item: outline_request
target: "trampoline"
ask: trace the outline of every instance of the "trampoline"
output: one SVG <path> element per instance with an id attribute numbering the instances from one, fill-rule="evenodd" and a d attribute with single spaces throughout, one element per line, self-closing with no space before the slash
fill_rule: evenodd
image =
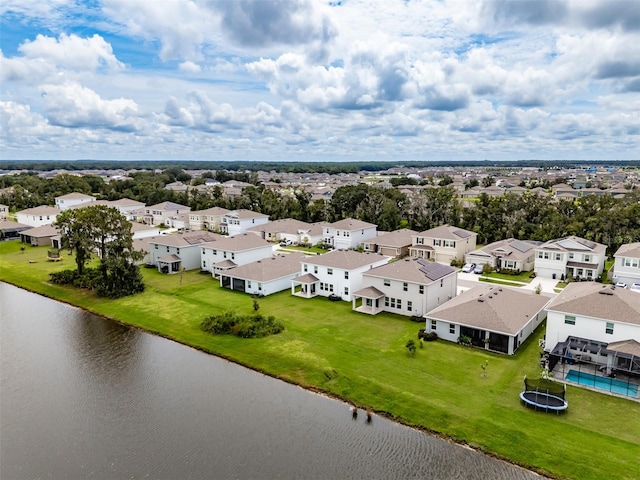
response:
<path id="1" fill-rule="evenodd" d="M 564 384 L 557 384 L 548 380 L 539 379 L 537 380 L 530 380 L 525 376 L 524 380 L 525 386 L 524 391 L 520 392 L 520 399 L 524 405 L 535 410 L 542 410 L 546 412 L 553 412 L 557 413 L 564 412 L 568 407 L 568 403 L 565 398 L 566 388 Z"/>

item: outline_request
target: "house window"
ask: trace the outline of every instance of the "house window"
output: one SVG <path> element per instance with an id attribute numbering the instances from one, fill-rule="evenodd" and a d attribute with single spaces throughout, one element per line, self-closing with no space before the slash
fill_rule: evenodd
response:
<path id="1" fill-rule="evenodd" d="M 544 259 L 549 259 L 550 257 L 549 252 L 544 252 Z"/>
<path id="2" fill-rule="evenodd" d="M 441 287 L 443 287 L 443 279 L 441 279 L 440 284 Z"/>
<path id="3" fill-rule="evenodd" d="M 614 328 L 614 323 L 610 322 L 607 322 L 606 325 L 605 333 L 608 334 L 613 334 Z"/>
<path id="4" fill-rule="evenodd" d="M 332 292 L 334 291 L 334 287 L 332 283 L 330 286 L 329 284 L 329 291 Z"/>
<path id="5" fill-rule="evenodd" d="M 543 258 L 543 253 L 544 252 L 540 251 L 538 253 L 538 258 L 541 259 Z"/>
<path id="6" fill-rule="evenodd" d="M 574 259 L 574 255 L 573 253 L 569 253 L 568 256 L 569 259 L 572 260 Z"/>
<path id="7" fill-rule="evenodd" d="M 575 325 L 576 321 L 576 317 L 574 316 L 569 315 L 565 315 L 564 323 L 567 324 L 571 325 Z"/>
<path id="8" fill-rule="evenodd" d="M 306 272 L 308 271 L 308 266 L 307 264 L 303 264 L 303 271 Z"/>
<path id="9" fill-rule="evenodd" d="M 397 299 L 396 301 L 396 305 L 398 309 L 401 309 L 402 307 L 402 301 L 401 299 Z"/>
<path id="10" fill-rule="evenodd" d="M 406 291 L 404 292 L 408 291 L 408 284 L 407 282 L 403 282 L 403 291 Z"/>
<path id="11" fill-rule="evenodd" d="M 213 249 L 215 250 L 212 250 L 212 253 L 214 256 L 217 255 L 217 250 Z"/>
<path id="12" fill-rule="evenodd" d="M 349 279 L 349 272 L 347 271 L 344 272 L 344 277 L 345 279 Z"/>
<path id="13" fill-rule="evenodd" d="M 235 259 L 235 253 L 231 253 L 231 258 L 234 259 Z"/>
<path id="14" fill-rule="evenodd" d="M 585 254 L 584 257 L 584 262 L 586 263 L 590 263 L 591 261 L 591 255 Z"/>
<path id="15" fill-rule="evenodd" d="M 262 288 L 262 284 L 260 283 L 258 283 L 258 290 L 260 290 L 261 292 Z"/>
<path id="16" fill-rule="evenodd" d="M 437 321 L 432 319 L 431 322 L 431 330 L 433 331 L 437 330 Z"/>
<path id="17" fill-rule="evenodd" d="M 180 254 L 180 250 L 178 247 L 176 250 L 177 255 L 178 254 Z"/>
<path id="18" fill-rule="evenodd" d="M 223 256 L 226 260 L 227 256 L 227 252 L 225 250 L 223 253 Z"/>
<path id="19" fill-rule="evenodd" d="M 419 285 L 419 294 L 424 294 L 424 285 Z"/>
<path id="20" fill-rule="evenodd" d="M 389 307 L 390 304 L 389 297 L 385 297 L 385 307 Z"/>
<path id="21" fill-rule="evenodd" d="M 251 288 L 252 284 L 251 286 L 251 282 L 249 279 L 247 282 L 247 288 Z"/>
<path id="22" fill-rule="evenodd" d="M 166 248 L 166 252 L 169 252 L 170 250 L 168 246 Z"/>
<path id="23" fill-rule="evenodd" d="M 452 324 L 452 322 L 449 326 L 449 333 L 451 334 L 455 334 L 455 324 Z"/>
<path id="24" fill-rule="evenodd" d="M 203 269 L 206 269 L 206 261 L 203 261 L 202 263 Z"/>
<path id="25" fill-rule="evenodd" d="M 154 246 L 156 250 L 159 248 L 157 244 L 154 245 Z"/>
<path id="26" fill-rule="evenodd" d="M 435 246 L 441 246 L 441 240 L 439 239 L 434 239 L 433 244 Z"/>
<path id="27" fill-rule="evenodd" d="M 348 287 L 344 287 L 344 294 L 346 297 L 347 295 L 348 297 L 349 291 Z"/>
<path id="28" fill-rule="evenodd" d="M 412 311 L 412 301 L 408 301 L 407 304 L 407 309 L 408 311 Z"/>
<path id="29" fill-rule="evenodd" d="M 384 279 L 384 286 L 390 286 L 390 280 L 388 279 Z"/>
<path id="30" fill-rule="evenodd" d="M 332 268 L 328 268 L 327 270 L 327 274 L 329 275 L 333 275 L 333 270 Z"/>
<path id="31" fill-rule="evenodd" d="M 560 253 L 556 253 L 555 255 L 555 259 L 556 261 L 560 261 L 561 259 L 561 255 Z"/>
<path id="32" fill-rule="evenodd" d="M 317 274 L 318 272 L 318 266 L 314 266 L 314 273 Z"/>

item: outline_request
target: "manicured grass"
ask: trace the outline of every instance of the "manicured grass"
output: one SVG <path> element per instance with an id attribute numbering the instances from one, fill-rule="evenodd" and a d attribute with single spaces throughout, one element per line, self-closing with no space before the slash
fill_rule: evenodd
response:
<path id="1" fill-rule="evenodd" d="M 286 247 L 282 247 L 279 249 L 286 251 L 299 251 L 304 253 L 315 254 L 322 254 L 327 253 L 328 250 L 314 245 L 315 246 L 306 247 L 295 245 L 287 245 Z"/>
<path id="2" fill-rule="evenodd" d="M 252 312 L 252 299 L 247 295 L 222 289 L 210 276 L 194 272 L 168 276 L 151 269 L 142 269 L 148 289 L 142 294 L 117 300 L 99 299 L 89 293 L 48 283 L 48 272 L 76 266 L 66 253 L 64 262 L 50 263 L 46 261 L 46 247 L 28 247 L 22 255 L 17 242 L 2 242 L 0 246 L 0 279 L 122 321 L 233 360 L 276 377 L 346 399 L 415 426 L 430 430 L 553 476 L 580 479 L 637 478 L 637 453 L 640 449 L 640 403 L 568 386 L 569 410 L 563 415 L 544 414 L 520 406 L 518 395 L 524 375 L 535 376 L 539 373 L 539 349 L 536 342 L 544 333 L 538 330 L 512 358 L 441 341 L 427 342 L 410 358 L 405 347 L 407 340 L 416 338 L 420 325 L 400 316 L 388 314 L 373 316 L 353 313 L 348 302 L 330 302 L 326 298 L 304 299 L 293 297 L 286 291 L 259 300 L 261 314 L 276 316 L 287 327 L 283 333 L 266 338 L 245 340 L 230 335 L 214 336 L 201 331 L 198 324 L 206 316 L 230 310 L 246 313 Z M 480 365 L 489 360 L 485 379 Z"/>
<path id="3" fill-rule="evenodd" d="M 522 272 L 516 275 L 512 275 L 495 272 L 491 273 L 483 276 L 490 278 L 510 281 L 515 282 L 531 283 L 530 282 L 535 279 L 530 278 L 531 272 Z"/>
<path id="4" fill-rule="evenodd" d="M 481 277 L 478 279 L 480 282 L 484 282 L 497 284 L 516 287 L 522 287 L 523 285 L 519 283 L 516 283 L 504 280 L 496 279 L 488 277 Z"/>

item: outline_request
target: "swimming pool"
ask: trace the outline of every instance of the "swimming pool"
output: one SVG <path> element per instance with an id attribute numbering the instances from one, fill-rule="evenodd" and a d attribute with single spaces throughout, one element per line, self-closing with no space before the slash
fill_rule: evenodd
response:
<path id="1" fill-rule="evenodd" d="M 565 377 L 566 380 L 580 384 L 608 391 L 614 393 L 633 397 L 637 397 L 638 391 L 638 386 L 606 377 L 601 377 L 586 373 L 574 370 L 570 370 Z"/>

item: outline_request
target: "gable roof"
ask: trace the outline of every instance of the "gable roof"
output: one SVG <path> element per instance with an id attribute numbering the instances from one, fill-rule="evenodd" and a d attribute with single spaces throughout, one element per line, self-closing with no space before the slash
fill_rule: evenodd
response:
<path id="1" fill-rule="evenodd" d="M 67 200 L 80 199 L 94 199 L 94 201 L 96 197 L 78 192 L 73 192 L 71 193 L 55 197 L 57 199 Z"/>
<path id="2" fill-rule="evenodd" d="M 620 256 L 640 258 L 640 242 L 632 243 L 621 245 L 614 255 L 614 257 Z"/>
<path id="3" fill-rule="evenodd" d="M 244 233 L 228 237 L 218 235 L 216 241 L 209 245 L 205 245 L 206 248 L 232 252 L 237 252 L 265 247 L 273 248 L 271 244 L 256 235 L 252 233 Z"/>
<path id="4" fill-rule="evenodd" d="M 270 221 L 265 224 L 255 226 L 248 229 L 248 231 L 259 232 L 278 233 L 282 232 L 292 234 L 296 234 L 300 231 L 309 231 L 312 227 L 312 225 L 306 222 L 290 218 L 280 219 L 281 220 Z"/>
<path id="5" fill-rule="evenodd" d="M 339 268 L 345 270 L 352 270 L 376 263 L 387 258 L 379 254 L 369 253 L 363 253 L 352 250 L 333 250 L 333 251 L 313 257 L 309 257 L 304 261 L 311 265 L 323 266 L 333 268 Z"/>
<path id="6" fill-rule="evenodd" d="M 230 212 L 229 210 L 221 207 L 212 207 L 207 209 L 195 211 L 191 211 L 189 215 L 200 215 L 204 216 L 217 215 L 223 216 Z"/>
<path id="7" fill-rule="evenodd" d="M 43 215 L 56 215 L 61 213 L 61 210 L 56 208 L 44 205 L 39 206 L 35 207 L 16 212 L 16 215 L 36 215 L 34 216 Z"/>
<path id="8" fill-rule="evenodd" d="M 190 211 L 190 207 L 167 201 L 168 202 L 163 202 L 150 206 L 145 207 L 146 209 L 151 210 L 160 210 L 164 211 L 185 210 Z"/>
<path id="9" fill-rule="evenodd" d="M 558 239 L 551 240 L 538 247 L 537 249 L 554 251 L 575 252 L 583 252 L 602 253 L 606 251 L 606 245 L 601 244 L 575 236 L 569 236 Z"/>
<path id="10" fill-rule="evenodd" d="M 410 246 L 412 243 L 412 239 L 418 232 L 408 229 L 401 229 L 392 232 L 380 234 L 377 238 L 369 240 L 368 242 L 373 243 L 379 246 L 388 247 L 397 247 Z"/>
<path id="11" fill-rule="evenodd" d="M 624 353 L 640 357 L 640 342 L 634 339 L 630 339 L 621 341 L 609 343 L 606 348 L 609 351 Z"/>
<path id="12" fill-rule="evenodd" d="M 474 251 L 468 253 L 471 255 L 496 257 L 500 257 L 508 259 L 523 260 L 530 257 L 534 254 L 534 249 L 541 244 L 533 241 L 519 240 L 512 238 L 495 242 L 494 242 Z"/>
<path id="13" fill-rule="evenodd" d="M 165 246 L 184 247 L 195 246 L 216 241 L 223 238 L 227 238 L 221 235 L 210 232 L 202 231 L 190 231 L 192 232 L 177 233 L 166 235 L 154 236 L 149 239 L 149 244 L 156 244 Z"/>
<path id="14" fill-rule="evenodd" d="M 548 306 L 547 310 L 568 314 L 577 315 L 640 325 L 640 294 L 630 290 L 606 286 L 596 282 L 577 282 L 568 284 L 563 290 Z"/>
<path id="15" fill-rule="evenodd" d="M 377 228 L 377 225 L 355 219 L 351 218 L 345 218 L 345 219 L 332 223 L 326 226 L 338 230 L 352 231 L 372 228 Z"/>
<path id="16" fill-rule="evenodd" d="M 421 284 L 429 284 L 434 282 L 457 271 L 455 268 L 445 265 L 418 258 L 404 258 L 406 259 L 400 260 L 376 267 L 363 273 L 363 276 L 367 276 L 391 279 Z"/>
<path id="17" fill-rule="evenodd" d="M 276 280 L 300 272 L 300 263 L 305 256 L 300 253 L 293 253 L 291 254 L 274 256 L 260 260 L 241 266 L 237 267 L 230 271 L 224 273 L 225 276 L 260 282 L 266 282 Z"/>
<path id="18" fill-rule="evenodd" d="M 451 240 L 460 240 L 472 237 L 477 236 L 477 233 L 466 230 L 448 225 L 443 225 L 419 233 L 415 236 Z"/>
<path id="19" fill-rule="evenodd" d="M 49 224 L 50 225 L 44 225 L 36 227 L 21 231 L 21 235 L 25 235 L 27 236 L 41 238 L 48 237 L 52 237 L 57 235 L 60 233 L 58 229 Z"/>
<path id="20" fill-rule="evenodd" d="M 249 210 L 245 209 L 239 209 L 237 210 L 229 211 L 223 216 L 226 217 L 236 219 L 246 219 L 268 217 L 267 215 Z"/>
<path id="21" fill-rule="evenodd" d="M 532 292 L 503 287 L 487 285 L 478 285 L 429 312 L 426 316 L 429 319 L 441 320 L 488 330 L 509 335 L 515 335 L 539 312 L 543 309 L 550 298 Z"/>

